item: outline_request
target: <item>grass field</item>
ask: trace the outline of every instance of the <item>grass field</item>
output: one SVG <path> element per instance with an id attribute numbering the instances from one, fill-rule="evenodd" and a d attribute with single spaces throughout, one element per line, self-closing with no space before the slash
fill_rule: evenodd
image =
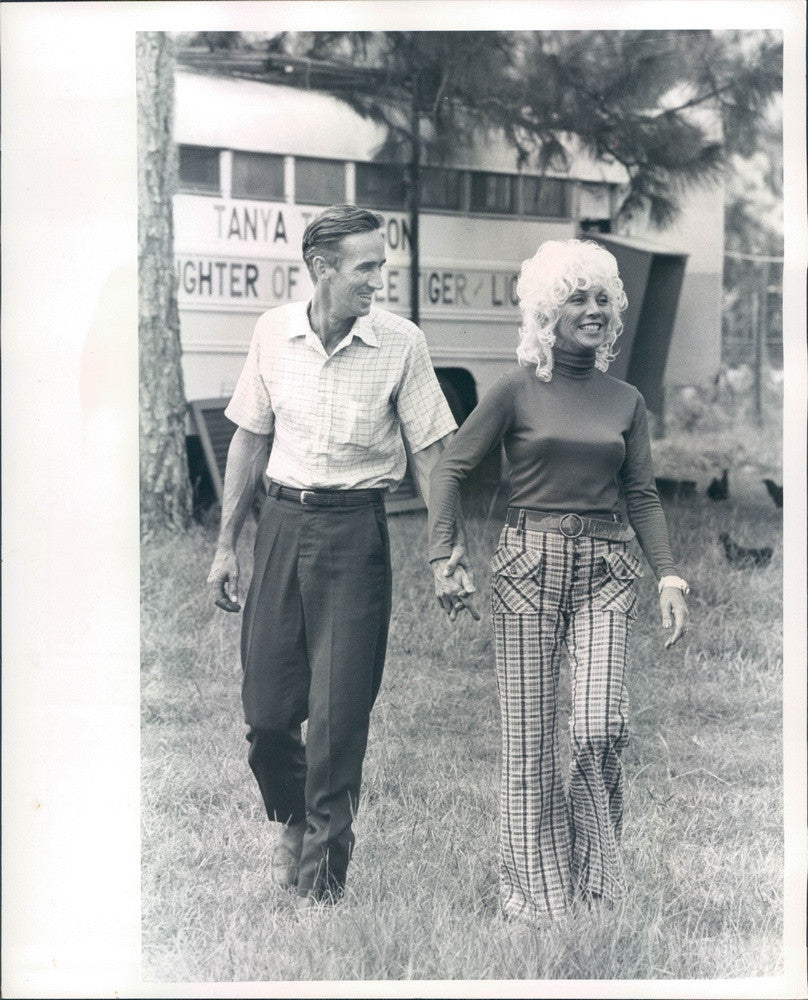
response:
<path id="1" fill-rule="evenodd" d="M 393 516 L 394 610 L 385 679 L 374 713 L 347 898 L 338 906 L 301 921 L 292 913 L 290 896 L 270 885 L 269 861 L 277 827 L 268 824 L 247 761 L 239 691 L 238 619 L 209 607 L 204 583 L 215 544 L 215 527 L 197 527 L 186 536 L 144 546 L 142 563 L 143 977 L 146 981 L 215 981 L 469 979 L 675 979 L 773 976 L 782 970 L 782 553 L 780 513 L 763 497 L 732 497 L 723 505 L 706 502 L 700 485 L 698 499 L 665 506 L 681 572 L 692 582 L 690 635 L 675 649 L 664 653 L 651 573 L 641 581 L 640 616 L 633 634 L 630 685 L 632 737 L 624 756 L 627 784 L 623 847 L 631 890 L 624 904 L 611 913 L 578 913 L 543 931 L 503 923 L 498 915 L 496 863 L 499 726 L 489 630 L 487 565 L 500 527 L 494 518 L 472 517 L 469 530 L 484 621 L 461 620 L 450 627 L 434 602 L 425 563 L 426 525 L 423 513 Z M 751 571 L 729 568 L 716 538 L 724 529 L 744 544 L 773 544 L 776 553 L 768 569 Z M 242 537 L 242 565 L 249 570 L 252 523 Z"/>

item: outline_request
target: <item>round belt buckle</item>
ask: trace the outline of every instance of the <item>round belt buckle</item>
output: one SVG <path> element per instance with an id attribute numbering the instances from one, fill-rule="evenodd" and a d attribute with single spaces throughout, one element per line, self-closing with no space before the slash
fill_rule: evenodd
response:
<path id="1" fill-rule="evenodd" d="M 575 538 L 581 535 L 584 529 L 584 524 L 582 518 L 575 513 L 568 513 L 563 516 L 559 524 L 559 529 L 563 536 L 570 538 Z M 574 519 L 578 523 L 573 525 L 572 529 L 566 531 L 565 524 L 568 518 Z"/>

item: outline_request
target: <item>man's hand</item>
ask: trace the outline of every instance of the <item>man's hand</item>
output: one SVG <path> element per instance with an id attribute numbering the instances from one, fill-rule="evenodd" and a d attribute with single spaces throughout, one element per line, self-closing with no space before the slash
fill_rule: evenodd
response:
<path id="1" fill-rule="evenodd" d="M 450 620 L 454 621 L 463 609 L 467 610 L 476 621 L 481 619 L 471 596 L 476 590 L 473 580 L 473 575 L 467 561 L 467 557 L 463 546 L 455 545 L 449 558 L 432 561 L 436 597 L 441 606 L 446 612 Z"/>
<path id="2" fill-rule="evenodd" d="M 239 567 L 235 549 L 217 550 L 207 581 L 209 586 L 211 597 L 216 606 L 227 612 L 239 612 L 241 608 L 238 599 Z"/>
<path id="3" fill-rule="evenodd" d="M 211 597 L 216 606 L 227 612 L 239 612 L 239 568 L 236 553 L 236 547 L 239 534 L 254 498 L 263 473 L 266 468 L 269 443 L 267 434 L 257 434 L 237 426 L 229 445 L 224 480 L 219 536 L 216 552 L 208 578 Z"/>
<path id="4" fill-rule="evenodd" d="M 664 644 L 665 649 L 671 647 L 686 633 L 689 614 L 685 600 L 683 591 L 676 587 L 664 587 L 660 594 L 660 605 L 663 628 L 667 630 L 673 626 L 673 631 L 667 638 Z"/>

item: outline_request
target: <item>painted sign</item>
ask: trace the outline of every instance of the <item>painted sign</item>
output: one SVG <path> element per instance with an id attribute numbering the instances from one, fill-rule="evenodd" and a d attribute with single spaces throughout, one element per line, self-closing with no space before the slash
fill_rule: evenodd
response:
<path id="1" fill-rule="evenodd" d="M 310 296 L 313 287 L 307 269 L 299 257 L 304 228 L 319 210 L 271 203 L 251 203 L 181 197 L 176 198 L 175 215 L 178 248 L 194 246 L 195 252 L 178 252 L 176 259 L 179 304 L 190 308 L 223 307 L 230 309 L 243 308 L 256 312 Z M 518 276 L 514 269 L 457 264 L 433 264 L 423 256 L 419 279 L 419 297 L 422 308 L 447 315 L 511 312 L 517 308 L 516 283 Z M 409 224 L 404 214 L 383 214 L 388 263 L 383 270 L 384 287 L 374 296 L 377 305 L 406 315 L 409 310 L 410 280 L 409 255 L 411 246 Z"/>
<path id="2" fill-rule="evenodd" d="M 275 305 L 304 298 L 311 293 L 311 282 L 305 265 L 283 260 L 232 258 L 218 258 L 201 255 L 179 255 L 176 260 L 179 303 L 239 304 L 269 308 Z"/>
<path id="3" fill-rule="evenodd" d="M 308 297 L 311 293 L 312 285 L 305 265 L 287 260 L 197 255 L 179 255 L 176 259 L 178 300 L 181 305 L 212 305 L 245 306 L 251 310 L 262 309 Z M 516 288 L 518 274 L 513 271 L 472 268 L 431 268 L 427 265 L 420 272 L 420 301 L 422 306 L 440 311 L 474 313 L 517 309 Z M 375 296 L 376 304 L 394 311 L 407 311 L 409 304 L 410 273 L 408 268 L 387 265 L 382 272 L 384 286 Z"/>
<path id="4" fill-rule="evenodd" d="M 273 256 L 290 256 L 299 259 L 303 234 L 307 224 L 323 209 L 279 203 L 235 201 L 178 194 L 174 200 L 174 220 L 177 246 L 197 247 L 204 246 L 225 253 L 242 253 L 253 249 L 260 253 L 272 251 Z M 380 213 L 384 220 L 383 229 L 389 254 L 410 254 L 409 225 L 405 215 Z"/>

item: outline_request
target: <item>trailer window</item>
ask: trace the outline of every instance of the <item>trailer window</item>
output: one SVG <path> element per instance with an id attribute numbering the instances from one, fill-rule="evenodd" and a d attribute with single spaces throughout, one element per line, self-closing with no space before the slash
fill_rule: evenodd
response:
<path id="1" fill-rule="evenodd" d="M 356 201 L 359 206 L 375 209 L 404 209 L 406 205 L 406 198 L 404 169 L 401 165 L 389 164 L 356 163 Z"/>
<path id="2" fill-rule="evenodd" d="M 179 145 L 179 187 L 181 191 L 192 193 L 201 193 L 220 194 L 219 150 L 214 148 L 184 145 Z"/>
<path id="3" fill-rule="evenodd" d="M 569 183 L 565 179 L 559 178 L 528 176 L 522 176 L 522 212 L 528 215 L 555 218 L 568 218 L 570 214 L 569 205 Z"/>
<path id="4" fill-rule="evenodd" d="M 259 200 L 283 200 L 285 195 L 284 184 L 284 157 L 277 155 L 238 151 L 233 151 L 232 194 L 234 198 L 247 198 Z"/>
<path id="5" fill-rule="evenodd" d="M 461 172 L 457 170 L 437 168 L 424 168 L 421 174 L 421 205 L 426 208 L 433 208 L 457 210 L 461 209 Z"/>
<path id="6" fill-rule="evenodd" d="M 516 210 L 516 176 L 512 175 L 474 172 L 471 176 L 471 211 L 510 214 L 514 214 Z"/>
<path id="7" fill-rule="evenodd" d="M 584 182 L 579 185 L 578 206 L 578 217 L 582 219 L 597 219 L 608 220 L 611 215 L 611 195 L 609 186 L 605 184 L 589 182 Z"/>
<path id="8" fill-rule="evenodd" d="M 295 201 L 299 204 L 328 205 L 344 203 L 346 199 L 345 180 L 345 167 L 343 161 L 297 157 L 295 161 Z"/>

